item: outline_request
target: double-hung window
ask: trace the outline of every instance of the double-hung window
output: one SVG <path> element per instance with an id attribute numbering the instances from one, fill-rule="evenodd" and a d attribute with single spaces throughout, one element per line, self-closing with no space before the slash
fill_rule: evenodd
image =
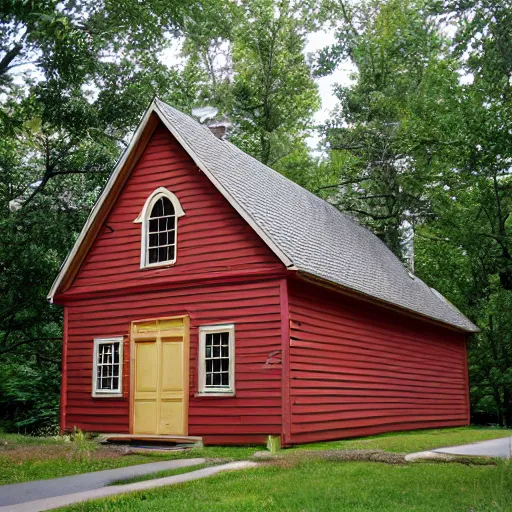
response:
<path id="1" fill-rule="evenodd" d="M 199 394 L 204 395 L 234 395 L 235 391 L 235 330 L 233 324 L 224 325 L 204 326 L 199 328 Z"/>
<path id="2" fill-rule="evenodd" d="M 122 396 L 122 374 L 123 352 L 123 337 L 117 337 L 115 338 L 100 338 L 94 340 L 93 384 L 93 396 L 97 397 Z"/>

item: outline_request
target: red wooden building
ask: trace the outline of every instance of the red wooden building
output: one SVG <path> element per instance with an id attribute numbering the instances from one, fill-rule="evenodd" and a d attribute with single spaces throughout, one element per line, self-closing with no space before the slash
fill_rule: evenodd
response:
<path id="1" fill-rule="evenodd" d="M 62 430 L 79 427 L 86 431 L 120 433 L 201 436 L 205 443 L 260 443 L 271 435 L 280 436 L 284 445 L 399 430 L 464 425 L 469 422 L 466 338 L 476 327 L 438 293 L 410 273 L 376 236 L 330 205 L 213 134 L 205 127 L 157 99 L 146 113 L 130 145 L 116 167 L 51 290 L 49 299 L 65 307 L 61 419 Z"/>

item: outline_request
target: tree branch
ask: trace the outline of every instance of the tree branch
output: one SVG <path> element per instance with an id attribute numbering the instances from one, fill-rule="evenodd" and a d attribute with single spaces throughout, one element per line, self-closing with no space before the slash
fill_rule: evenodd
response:
<path id="1" fill-rule="evenodd" d="M 24 340 L 13 344 L 8 347 L 4 348 L 0 350 L 0 355 L 12 352 L 15 349 L 23 345 L 24 345 L 38 341 L 57 341 L 62 339 L 59 337 L 44 337 L 42 338 L 33 338 L 28 340 Z"/>

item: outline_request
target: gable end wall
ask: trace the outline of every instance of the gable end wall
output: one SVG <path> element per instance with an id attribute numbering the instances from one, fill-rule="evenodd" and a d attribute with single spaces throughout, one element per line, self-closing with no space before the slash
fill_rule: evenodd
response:
<path id="1" fill-rule="evenodd" d="M 187 314 L 190 318 L 190 371 L 189 434 L 203 436 L 205 443 L 265 443 L 267 435 L 281 435 L 281 366 L 272 355 L 281 350 L 280 282 L 286 270 L 281 262 L 204 175 L 164 126 L 159 125 L 121 191 L 70 288 L 56 299 L 65 305 L 67 322 L 63 400 L 63 430 L 78 427 L 86 431 L 128 433 L 130 422 L 130 350 L 129 335 L 131 321 Z M 168 267 L 140 269 L 141 224 L 134 223 L 148 197 L 156 188 L 164 186 L 177 196 L 186 214 L 178 222 L 177 263 Z M 236 340 L 236 397 L 197 397 L 197 366 L 198 330 L 200 325 L 234 323 Z M 123 394 L 121 398 L 92 398 L 93 339 L 124 336 Z"/>

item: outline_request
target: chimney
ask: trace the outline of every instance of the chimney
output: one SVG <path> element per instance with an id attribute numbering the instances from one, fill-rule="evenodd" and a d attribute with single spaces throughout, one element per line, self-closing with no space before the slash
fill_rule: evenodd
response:
<path id="1" fill-rule="evenodd" d="M 228 128 L 233 125 L 226 119 L 222 119 L 224 120 L 216 121 L 207 125 L 212 134 L 216 137 L 221 140 L 225 140 L 227 134 Z"/>

